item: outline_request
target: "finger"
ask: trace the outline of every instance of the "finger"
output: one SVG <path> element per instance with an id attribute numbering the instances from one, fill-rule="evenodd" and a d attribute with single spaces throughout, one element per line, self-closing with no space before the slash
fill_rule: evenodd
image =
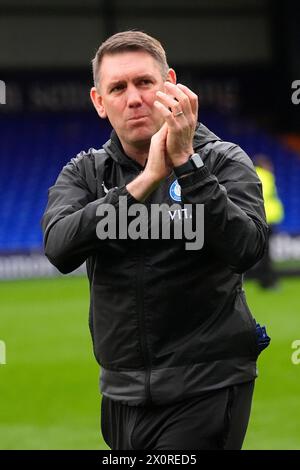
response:
<path id="1" fill-rule="evenodd" d="M 176 127 L 176 122 L 173 114 L 168 108 L 168 106 L 166 106 L 160 102 L 156 100 L 155 102 L 154 100 L 154 106 L 158 109 L 165 120 L 169 127 L 174 128 Z"/>
<path id="2" fill-rule="evenodd" d="M 192 109 L 189 96 L 182 90 L 176 85 L 170 82 L 165 82 L 165 87 L 166 91 L 172 95 L 180 103 L 186 114 L 191 113 L 192 113 Z"/>
<path id="3" fill-rule="evenodd" d="M 198 96 L 187 87 L 185 85 L 181 84 L 177 84 L 177 87 L 185 93 L 189 98 L 193 114 L 197 117 L 198 117 Z"/>
<path id="4" fill-rule="evenodd" d="M 163 92 L 159 91 L 157 91 L 156 96 L 157 94 L 157 99 L 168 108 L 171 108 L 174 115 L 182 111 L 187 113 L 187 109 L 184 109 L 181 103 L 173 98 L 169 95 Z"/>

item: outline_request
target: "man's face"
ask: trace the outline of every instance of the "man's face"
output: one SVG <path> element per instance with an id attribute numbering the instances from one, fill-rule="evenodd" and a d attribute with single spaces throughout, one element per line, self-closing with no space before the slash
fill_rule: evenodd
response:
<path id="1" fill-rule="evenodd" d="M 159 64 L 149 53 L 142 51 L 126 51 L 104 56 L 100 69 L 100 83 L 98 92 L 94 87 L 91 91 L 91 97 L 97 111 L 101 118 L 108 118 L 116 132 L 124 148 L 138 148 L 149 144 L 151 138 L 160 128 L 164 121 L 160 113 L 153 105 L 158 90 L 164 91 L 164 82 Z M 171 68 L 168 73 L 167 79 L 175 83 L 176 79 L 175 73 Z"/>

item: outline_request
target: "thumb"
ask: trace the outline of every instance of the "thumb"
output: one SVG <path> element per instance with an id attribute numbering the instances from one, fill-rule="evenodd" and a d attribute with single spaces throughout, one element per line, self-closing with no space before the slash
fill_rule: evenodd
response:
<path id="1" fill-rule="evenodd" d="M 166 138 L 168 129 L 167 124 L 168 123 L 164 123 L 160 129 L 158 130 L 156 134 L 163 138 Z"/>
<path id="2" fill-rule="evenodd" d="M 165 122 L 161 128 L 160 131 L 162 134 L 162 136 L 166 137 L 167 135 L 168 130 L 168 126 L 166 122 Z"/>
<path id="3" fill-rule="evenodd" d="M 164 145 L 166 142 L 167 135 L 168 129 L 166 123 L 154 134 L 153 135 L 151 141 L 154 142 L 158 143 L 159 142 Z"/>

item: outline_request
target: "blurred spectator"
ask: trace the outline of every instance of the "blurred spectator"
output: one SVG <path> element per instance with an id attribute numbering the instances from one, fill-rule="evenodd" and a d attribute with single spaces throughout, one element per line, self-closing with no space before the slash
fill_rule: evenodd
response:
<path id="1" fill-rule="evenodd" d="M 273 166 L 271 161 L 265 154 L 259 154 L 254 157 L 255 167 L 262 184 L 264 201 L 266 214 L 266 219 L 270 229 L 269 236 L 269 241 L 264 256 L 257 264 L 254 269 L 254 274 L 262 287 L 268 289 L 276 288 L 278 285 L 278 276 L 273 267 L 273 264 L 270 255 L 270 241 L 273 235 L 276 230 L 276 226 L 283 220 L 284 214 L 284 209 L 282 203 L 279 198 L 277 192 Z"/>

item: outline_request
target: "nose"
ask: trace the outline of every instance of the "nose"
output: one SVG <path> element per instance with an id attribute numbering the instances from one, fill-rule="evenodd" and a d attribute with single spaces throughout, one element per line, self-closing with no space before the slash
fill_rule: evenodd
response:
<path id="1" fill-rule="evenodd" d="M 134 85 L 129 85 L 127 89 L 127 103 L 128 107 L 133 108 L 135 108 L 141 106 L 142 102 L 142 99 L 141 94 L 137 87 Z"/>

